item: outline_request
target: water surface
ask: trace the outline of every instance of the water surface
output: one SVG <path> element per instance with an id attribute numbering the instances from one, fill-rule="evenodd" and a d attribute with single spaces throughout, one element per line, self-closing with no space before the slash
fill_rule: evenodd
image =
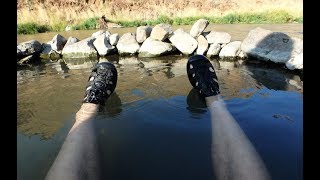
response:
<path id="1" fill-rule="evenodd" d="M 19 67 L 17 73 L 18 112 L 17 123 L 17 163 L 18 179 L 43 179 L 59 150 L 67 133 L 74 121 L 75 113 L 80 107 L 88 77 L 92 67 L 99 61 L 108 61 L 115 64 L 119 73 L 117 88 L 108 101 L 106 107 L 99 114 L 95 120 L 96 130 L 100 148 L 102 165 L 105 179 L 214 179 L 211 159 L 211 129 L 210 115 L 202 100 L 192 88 L 186 74 L 186 67 L 187 58 L 179 56 L 169 56 L 151 59 L 143 59 L 135 57 L 124 57 L 112 56 L 95 60 L 85 60 L 78 62 L 63 60 L 56 62 L 47 62 L 31 67 Z M 214 59 L 210 61 L 215 67 L 220 84 L 222 94 L 230 111 L 254 145 L 261 156 L 274 179 L 302 179 L 302 173 L 303 93 L 302 84 L 299 76 L 281 68 L 238 62 L 227 62 Z"/>
<path id="2" fill-rule="evenodd" d="M 67 134 L 74 122 L 75 113 L 80 108 L 87 80 L 93 66 L 100 61 L 108 61 L 114 63 L 118 71 L 118 83 L 115 91 L 108 100 L 105 108 L 98 115 L 95 120 L 95 126 L 100 148 L 104 179 L 210 179 L 214 179 L 213 169 L 211 159 L 211 128 L 210 115 L 203 101 L 189 83 L 186 73 L 187 58 L 180 56 L 168 56 L 150 59 L 146 58 L 111 56 L 94 60 L 71 61 L 73 60 L 45 61 L 35 66 L 17 66 L 17 179 L 22 180 L 28 179 L 39 180 L 43 179 L 54 160 Z M 303 180 L 303 87 L 300 76 L 295 72 L 285 70 L 282 66 L 264 65 L 255 61 L 248 63 L 241 61 L 229 62 L 214 59 L 210 60 L 216 70 L 222 95 L 226 102 L 228 108 L 255 147 L 265 163 L 273 179 L 280 180 L 286 179 L 295 180 Z M 250 30 L 258 26 L 269 30 L 283 32 L 293 37 L 302 38 L 302 24 L 266 25 L 245 24 L 237 25 L 211 25 L 205 30 L 214 30 L 227 32 L 231 34 L 233 40 L 242 40 Z M 52 39 L 56 32 L 33 35 L 17 35 L 17 43 L 33 39 L 46 42 Z M 83 40 L 97 30 L 87 31 L 58 32 L 65 37 L 73 36 Z M 136 28 L 110 29 L 111 33 L 135 32 Z M 192 26 L 179 26 L 188 31 Z"/>

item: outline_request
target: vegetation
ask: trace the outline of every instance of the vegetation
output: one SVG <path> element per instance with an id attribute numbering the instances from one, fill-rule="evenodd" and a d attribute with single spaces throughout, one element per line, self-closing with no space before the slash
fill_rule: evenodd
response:
<path id="1" fill-rule="evenodd" d="M 38 25 L 34 23 L 25 23 L 23 24 L 18 24 L 17 27 L 17 34 L 33 34 L 45 32 L 50 30 L 50 27 L 46 25 Z"/>
<path id="2" fill-rule="evenodd" d="M 303 23 L 302 4 L 303 0 L 212 0 L 177 0 L 175 1 L 169 0 L 85 0 L 73 1 L 75 0 L 18 0 L 17 9 L 17 14 L 18 34 L 28 34 L 49 31 L 62 31 L 68 26 L 75 30 L 96 29 L 98 22 L 98 18 L 105 15 L 109 21 L 116 23 L 124 27 L 135 27 L 143 25 L 148 25 L 153 26 L 160 23 L 166 23 L 174 25 L 190 25 L 200 18 L 206 18 L 210 23 L 221 24 L 246 23 Z"/>

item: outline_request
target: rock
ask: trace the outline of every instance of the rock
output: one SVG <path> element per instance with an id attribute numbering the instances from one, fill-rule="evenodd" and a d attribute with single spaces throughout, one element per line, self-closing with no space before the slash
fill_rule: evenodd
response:
<path id="1" fill-rule="evenodd" d="M 104 56 L 113 51 L 114 48 L 115 50 L 115 47 L 110 45 L 108 41 L 108 37 L 105 36 L 105 34 L 100 34 L 102 35 L 97 36 L 93 43 L 94 46 L 98 52 L 98 53 L 100 56 Z"/>
<path id="2" fill-rule="evenodd" d="M 42 51 L 42 46 L 40 42 L 36 40 L 30 40 L 30 41 L 19 43 L 21 44 L 17 45 L 17 58 L 20 59 L 27 56 L 34 54 L 39 53 Z"/>
<path id="3" fill-rule="evenodd" d="M 90 37 L 80 41 L 64 47 L 62 51 L 63 58 L 65 59 L 84 58 L 97 58 L 98 56 L 97 52 L 94 47 L 93 42 L 95 39 L 94 37 Z"/>
<path id="4" fill-rule="evenodd" d="M 291 38 L 287 35 L 281 32 L 274 32 L 257 27 L 249 32 L 247 36 L 243 41 L 241 45 L 241 50 L 246 53 L 248 57 L 252 57 L 259 60 L 270 61 L 277 63 L 285 63 L 299 54 L 303 51 L 303 41 L 297 38 Z"/>
<path id="5" fill-rule="evenodd" d="M 44 59 L 48 59 L 55 60 L 62 58 L 61 57 L 60 53 L 59 53 L 52 49 L 52 41 L 48 41 L 50 42 L 44 43 L 42 44 L 43 50 L 40 54 L 40 58 Z"/>
<path id="6" fill-rule="evenodd" d="M 184 30 L 180 28 L 181 29 L 176 30 L 173 34 L 169 39 L 172 44 L 181 52 L 186 55 L 189 55 L 193 53 L 197 47 L 198 46 L 198 42 L 188 33 L 184 31 Z"/>
<path id="7" fill-rule="evenodd" d="M 209 45 L 208 46 L 208 42 L 203 35 L 199 35 L 197 39 L 198 44 L 198 48 L 197 49 L 196 54 L 200 55 L 204 55 L 208 49 Z"/>
<path id="8" fill-rule="evenodd" d="M 207 52 L 207 57 L 209 57 L 209 58 L 213 56 L 219 55 L 221 49 L 221 45 L 216 43 L 212 44 L 211 44 Z"/>
<path id="9" fill-rule="evenodd" d="M 68 46 L 69 45 L 73 44 L 80 41 L 80 40 L 74 37 L 69 37 L 64 47 Z"/>
<path id="10" fill-rule="evenodd" d="M 190 31 L 190 35 L 195 38 L 199 36 L 205 29 L 208 25 L 210 23 L 206 20 L 204 19 L 200 19 L 196 22 L 195 22 Z"/>
<path id="11" fill-rule="evenodd" d="M 295 57 L 290 59 L 290 60 L 285 63 L 287 64 L 285 64 L 287 68 L 291 70 L 298 69 L 303 69 L 303 52 L 301 53 L 300 54 L 295 56 Z"/>
<path id="12" fill-rule="evenodd" d="M 232 58 L 236 57 L 239 53 L 240 51 L 241 41 L 235 41 L 231 42 L 224 46 L 221 50 L 219 54 L 219 57 L 222 58 Z"/>
<path id="13" fill-rule="evenodd" d="M 60 34 L 56 34 L 58 35 L 55 35 L 51 41 L 51 48 L 55 51 L 59 53 L 61 53 L 62 50 L 67 41 L 67 39 L 66 39 L 62 36 Z"/>
<path id="14" fill-rule="evenodd" d="M 106 31 L 104 30 L 100 30 L 96 32 L 91 35 L 91 37 L 95 37 L 96 39 L 96 37 L 102 35 L 100 34 L 105 34 Z"/>
<path id="15" fill-rule="evenodd" d="M 72 29 L 70 25 L 68 25 L 67 27 L 66 25 L 65 31 L 71 31 L 71 29 Z"/>
<path id="16" fill-rule="evenodd" d="M 209 44 L 216 44 L 214 43 L 219 44 L 217 43 L 224 44 L 229 43 L 231 40 L 231 35 L 225 32 L 223 32 L 211 31 L 210 33 L 205 36 Z"/>
<path id="17" fill-rule="evenodd" d="M 120 55 L 133 54 L 137 53 L 140 47 L 140 46 L 136 40 L 136 38 L 135 33 L 126 33 L 122 35 L 118 42 L 116 46 Z"/>
<path id="18" fill-rule="evenodd" d="M 34 63 L 35 62 L 39 60 L 39 54 L 32 54 L 28 56 L 21 59 L 22 60 L 17 61 L 17 64 L 21 65 Z"/>
<path id="19" fill-rule="evenodd" d="M 164 42 L 152 39 L 151 37 L 148 37 L 143 43 L 139 51 L 139 57 L 157 57 L 162 55 L 167 54 L 174 50 L 173 46 L 169 43 Z"/>
<path id="20" fill-rule="evenodd" d="M 238 57 L 240 57 L 242 59 L 247 58 L 246 54 L 241 50 L 241 46 L 240 45 L 240 50 L 238 51 L 240 51 L 238 55 Z"/>
<path id="21" fill-rule="evenodd" d="M 166 39 L 170 36 L 173 32 L 171 25 L 167 24 L 159 24 L 157 25 L 153 28 L 151 32 L 150 37 L 156 40 L 164 41 Z"/>
<path id="22" fill-rule="evenodd" d="M 136 35 L 136 39 L 138 43 L 142 43 L 149 37 L 152 30 L 153 29 L 149 26 L 141 26 L 137 28 Z"/>
<path id="23" fill-rule="evenodd" d="M 114 46 L 115 45 L 116 45 L 120 37 L 118 33 L 116 33 L 109 36 L 109 41 L 110 45 Z"/>

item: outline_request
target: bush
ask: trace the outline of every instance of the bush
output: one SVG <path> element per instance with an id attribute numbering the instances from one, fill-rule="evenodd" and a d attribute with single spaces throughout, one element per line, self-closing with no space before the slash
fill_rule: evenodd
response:
<path id="1" fill-rule="evenodd" d="M 17 34 L 32 34 L 41 33 L 45 32 L 50 31 L 50 27 L 47 25 L 40 25 L 33 23 L 26 23 L 22 24 L 18 24 L 17 27 Z"/>

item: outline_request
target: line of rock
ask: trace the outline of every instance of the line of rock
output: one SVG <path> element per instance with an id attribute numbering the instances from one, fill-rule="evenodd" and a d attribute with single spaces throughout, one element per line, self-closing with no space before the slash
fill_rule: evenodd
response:
<path id="1" fill-rule="evenodd" d="M 36 40 L 24 42 L 17 45 L 17 64 L 31 63 L 35 60 L 40 58 L 53 60 L 61 58 L 67 59 L 86 58 L 96 58 L 113 54 L 126 55 L 134 55 L 138 54 L 139 57 L 157 57 L 170 54 L 181 54 L 185 55 L 200 54 L 207 56 L 209 58 L 217 56 L 223 59 L 238 59 L 236 58 L 246 59 L 250 58 L 265 61 L 271 61 L 275 63 L 283 63 L 289 70 L 299 69 L 303 70 L 303 40 L 295 37 L 291 38 L 287 34 L 280 32 L 274 32 L 258 27 L 251 30 L 243 41 L 231 41 L 231 35 L 225 32 L 214 31 L 204 32 L 209 23 L 206 19 L 199 19 L 192 27 L 189 33 L 180 28 L 174 31 L 171 25 L 167 24 L 159 24 L 153 27 L 149 26 L 142 26 L 138 27 L 135 33 L 125 33 L 120 37 L 118 33 L 112 34 L 108 31 L 103 30 L 93 33 L 91 37 L 81 40 L 74 37 L 65 38 L 59 34 L 55 35 L 51 41 L 42 44 Z"/>

